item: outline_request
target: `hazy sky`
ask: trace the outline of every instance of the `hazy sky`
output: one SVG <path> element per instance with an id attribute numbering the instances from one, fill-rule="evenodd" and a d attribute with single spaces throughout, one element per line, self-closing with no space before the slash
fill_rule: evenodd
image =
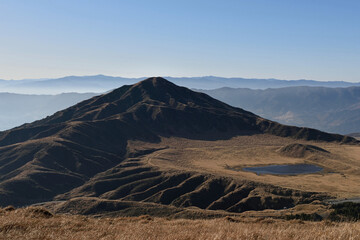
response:
<path id="1" fill-rule="evenodd" d="M 11 79 L 59 77 L 69 75 L 87 75 L 100 74 L 129 77 L 152 76 L 196 76 L 211 75 L 231 77 L 332 80 L 360 81 L 360 0 L 354 0 L 217 0 L 100 0 L 0 0 L 0 79 Z"/>

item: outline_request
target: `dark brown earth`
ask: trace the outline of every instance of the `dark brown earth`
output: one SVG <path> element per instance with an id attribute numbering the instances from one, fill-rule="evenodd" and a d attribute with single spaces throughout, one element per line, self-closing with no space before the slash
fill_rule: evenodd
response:
<path id="1" fill-rule="evenodd" d="M 155 203 L 158 208 L 165 205 L 177 208 L 192 207 L 210 210 L 223 210 L 229 212 L 241 212 L 249 210 L 278 209 L 323 199 L 326 195 L 293 190 L 244 180 L 242 181 L 211 174 L 179 170 L 166 171 L 157 167 L 145 164 L 139 159 L 159 149 L 149 149 L 141 151 L 129 147 L 128 141 L 138 141 L 156 143 L 163 137 L 175 137 L 213 141 L 228 139 L 240 135 L 267 134 L 296 139 L 354 144 L 359 143 L 352 137 L 326 133 L 313 129 L 287 126 L 267 120 L 239 108 L 232 107 L 208 96 L 173 84 L 162 78 L 150 78 L 134 85 L 121 87 L 107 94 L 97 96 L 66 109 L 44 119 L 0 133 L 0 206 L 10 205 L 21 206 L 55 200 L 67 200 L 58 208 L 62 211 L 70 209 L 75 200 L 67 201 L 76 197 L 82 201 L 98 200 L 98 204 L 86 204 L 90 208 L 82 207 L 79 213 L 95 213 L 99 211 L 120 211 L 130 214 L 132 208 L 145 214 Z M 312 147 L 304 146 L 305 151 L 313 151 Z"/>

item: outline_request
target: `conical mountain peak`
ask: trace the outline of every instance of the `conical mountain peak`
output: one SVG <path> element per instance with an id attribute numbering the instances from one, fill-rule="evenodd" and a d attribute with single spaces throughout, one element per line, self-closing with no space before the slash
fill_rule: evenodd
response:
<path id="1" fill-rule="evenodd" d="M 167 80 L 161 77 L 151 77 L 139 82 L 139 83 L 133 85 L 133 88 L 141 88 L 142 90 L 151 92 L 152 91 L 163 91 L 164 93 L 169 91 L 174 88 L 178 88 L 180 87 Z"/>
<path id="2" fill-rule="evenodd" d="M 109 103 L 119 104 L 130 107 L 137 104 L 144 103 L 155 105 L 173 107 L 189 105 L 194 106 L 210 108 L 214 108 L 214 107 L 225 110 L 236 109 L 224 103 L 212 98 L 205 94 L 192 91 L 190 89 L 176 85 L 169 81 L 161 77 L 152 77 L 130 86 L 125 86 L 117 89 L 101 97 L 101 101 Z"/>
<path id="3" fill-rule="evenodd" d="M 144 132 L 152 132 L 152 135 L 168 135 L 190 137 L 212 134 L 216 138 L 221 135 L 233 136 L 245 133 L 268 133 L 284 137 L 304 138 L 310 140 L 339 141 L 354 141 L 354 139 L 342 136 L 325 133 L 312 129 L 286 126 L 262 118 L 252 113 L 239 108 L 232 107 L 205 94 L 193 91 L 187 88 L 178 86 L 160 77 L 152 77 L 133 85 L 126 85 L 110 92 L 87 100 L 39 121 L 16 128 L 20 135 L 20 129 L 38 128 L 40 129 L 58 125 L 67 126 L 73 122 L 80 123 L 101 122 L 106 127 L 108 122 L 129 126 L 134 129 L 140 129 Z"/>
<path id="4" fill-rule="evenodd" d="M 161 77 L 151 77 L 139 82 L 138 85 L 145 84 L 152 84 L 154 86 L 159 86 L 172 85 L 176 85 L 167 80 Z M 135 85 L 137 85 L 136 83 Z"/>

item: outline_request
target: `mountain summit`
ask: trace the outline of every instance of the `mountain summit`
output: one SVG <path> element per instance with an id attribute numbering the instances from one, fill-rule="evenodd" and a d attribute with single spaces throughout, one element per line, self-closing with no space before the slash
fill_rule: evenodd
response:
<path id="1" fill-rule="evenodd" d="M 183 136 L 194 138 L 198 137 L 202 138 L 203 133 L 212 138 L 229 137 L 240 134 L 268 133 L 284 137 L 292 137 L 300 139 L 347 142 L 355 140 L 341 135 L 329 134 L 312 129 L 295 127 L 282 125 L 262 118 L 252 113 L 239 108 L 233 107 L 210 97 L 206 94 L 192 91 L 184 87 L 180 87 L 160 77 L 153 77 L 132 85 L 126 85 L 106 94 L 91 98 L 46 118 L 14 129 L 0 134 L 0 145 L 42 137 L 53 134 L 59 130 L 68 129 L 83 124 L 98 124 L 107 122 L 140 130 L 152 136 L 160 135 Z M 137 137 L 138 130 L 132 134 L 128 131 L 132 136 Z"/>
<path id="2" fill-rule="evenodd" d="M 160 141 L 162 137 L 178 137 L 190 139 L 203 139 L 207 140 L 228 139 L 238 135 L 269 134 L 298 139 L 328 141 L 347 143 L 357 142 L 354 138 L 331 134 L 312 129 L 286 126 L 265 119 L 239 108 L 233 107 L 212 98 L 205 94 L 192 91 L 186 88 L 178 86 L 160 77 L 155 77 L 147 79 L 136 84 L 123 86 L 108 93 L 86 100 L 46 118 L 0 133 L 0 205 L 4 206 L 8 204 L 21 205 L 51 200 L 56 196 L 67 192 L 79 186 L 83 185 L 97 174 L 102 174 L 120 163 L 130 154 L 128 140 L 138 140 L 155 143 Z"/>
<path id="3" fill-rule="evenodd" d="M 243 110 L 234 108 L 228 105 L 214 99 L 205 94 L 195 92 L 183 87 L 180 87 L 162 78 L 158 77 L 156 78 L 150 78 L 130 86 L 124 86 L 107 94 L 96 97 L 83 102 L 65 110 L 57 113 L 50 117 L 26 126 L 29 127 L 74 121 L 91 121 L 118 120 L 130 125 L 140 125 L 136 127 L 145 127 L 154 132 L 164 134 L 182 133 L 192 134 L 201 133 L 205 131 L 216 130 L 222 131 L 233 128 L 235 124 L 239 129 L 246 130 L 255 130 L 254 125 L 256 116 Z"/>

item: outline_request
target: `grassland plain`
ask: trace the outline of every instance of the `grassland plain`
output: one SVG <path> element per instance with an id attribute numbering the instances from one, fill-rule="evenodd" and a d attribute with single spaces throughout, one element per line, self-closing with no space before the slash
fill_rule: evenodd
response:
<path id="1" fill-rule="evenodd" d="M 316 222 L 312 222 L 296 220 L 285 221 L 285 220 L 256 217 L 227 217 L 212 219 L 199 219 L 195 220 L 185 219 L 178 219 L 156 218 L 144 215 L 137 217 L 108 217 L 96 218 L 87 216 L 73 215 L 54 215 L 43 208 L 30 207 L 18 209 L 0 209 L 0 239 L 37 239 L 41 240 L 50 239 L 72 239 L 76 240 L 87 239 L 129 239 L 134 240 L 141 239 L 189 239 L 187 240 L 196 239 L 267 239 L 271 240 L 306 239 L 360 239 L 360 222 L 332 222 L 328 221 Z"/>
<path id="2" fill-rule="evenodd" d="M 267 134 L 260 134 L 248 136 L 239 136 L 226 140 L 209 141 L 199 140 L 193 140 L 178 138 L 162 138 L 161 142 L 156 144 L 137 142 L 130 142 L 128 145 L 136 149 L 147 148 L 164 147 L 165 148 L 148 155 L 143 161 L 151 165 L 164 169 L 171 169 L 196 170 L 201 172 L 230 177 L 234 179 L 247 179 L 256 182 L 268 183 L 286 188 L 308 191 L 321 192 L 337 198 L 346 198 L 359 197 L 360 187 L 359 183 L 360 163 L 360 149 L 358 145 L 351 145 L 314 141 L 307 141 L 280 137 Z M 313 174 L 291 175 L 282 176 L 276 175 L 258 175 L 254 173 L 242 171 L 233 171 L 232 169 L 241 169 L 245 167 L 286 164 L 305 164 L 313 164 L 325 168 L 321 172 Z M 315 151 L 311 150 L 311 146 L 320 149 Z"/>

